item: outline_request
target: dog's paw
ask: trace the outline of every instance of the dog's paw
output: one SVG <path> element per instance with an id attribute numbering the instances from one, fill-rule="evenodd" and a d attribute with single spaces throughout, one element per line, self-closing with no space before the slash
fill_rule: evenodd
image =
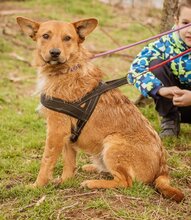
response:
<path id="1" fill-rule="evenodd" d="M 48 179 L 41 181 L 36 180 L 33 184 L 29 184 L 31 185 L 31 188 L 38 188 L 46 186 L 50 180 L 46 180 Z"/>
<path id="2" fill-rule="evenodd" d="M 31 183 L 26 185 L 26 188 L 29 189 L 34 189 L 38 188 L 38 185 L 36 183 L 35 181 L 35 183 Z"/>
<path id="3" fill-rule="evenodd" d="M 61 177 L 58 177 L 52 180 L 52 182 L 53 184 L 57 186 L 63 183 L 63 181 Z"/>
<path id="4" fill-rule="evenodd" d="M 81 187 L 87 188 L 91 189 L 96 188 L 94 182 L 94 180 L 85 180 L 87 181 L 83 181 L 81 184 Z"/>
<path id="5" fill-rule="evenodd" d="M 97 172 L 97 169 L 95 165 L 93 164 L 87 164 L 83 166 L 82 165 L 82 170 L 86 172 L 91 172 L 89 173 L 93 172 Z"/>

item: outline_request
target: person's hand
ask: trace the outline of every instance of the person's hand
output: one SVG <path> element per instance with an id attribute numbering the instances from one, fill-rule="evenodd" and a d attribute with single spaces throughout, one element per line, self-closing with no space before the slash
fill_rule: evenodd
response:
<path id="1" fill-rule="evenodd" d="M 175 94 L 175 92 L 181 91 L 181 89 L 176 86 L 172 86 L 170 87 L 162 87 L 158 90 L 158 94 L 163 97 L 171 99 L 173 99 L 173 98 Z"/>
<path id="2" fill-rule="evenodd" d="M 191 106 L 191 91 L 187 90 L 178 90 L 180 91 L 175 91 L 175 94 L 173 98 L 173 104 L 176 106 L 181 106 L 179 107 L 187 106 Z"/>

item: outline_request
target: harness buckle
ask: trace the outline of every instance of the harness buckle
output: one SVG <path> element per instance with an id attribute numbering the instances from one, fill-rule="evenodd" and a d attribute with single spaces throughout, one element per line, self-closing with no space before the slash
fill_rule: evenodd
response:
<path id="1" fill-rule="evenodd" d="M 71 131 L 70 141 L 74 143 L 75 142 L 77 141 L 79 134 L 79 130 L 76 128 L 78 127 L 76 127 L 73 125 L 72 124 Z"/>

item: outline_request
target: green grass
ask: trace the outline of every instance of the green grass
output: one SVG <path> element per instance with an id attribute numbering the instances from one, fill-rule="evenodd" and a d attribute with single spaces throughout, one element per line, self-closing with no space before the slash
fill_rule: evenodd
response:
<path id="1" fill-rule="evenodd" d="M 85 46 L 97 52 L 112 49 L 117 47 L 116 43 L 123 45 L 135 42 L 151 36 L 150 29 L 154 33 L 158 33 L 158 26 L 152 27 L 142 24 L 143 18 L 152 17 L 157 22 L 160 12 L 156 10 L 142 13 L 142 17 L 134 19 L 130 15 L 137 12 L 124 12 L 95 0 L 73 0 L 54 0 L 30 0 L 28 1 L 9 1 L 0 3 L 0 8 L 25 10 L 29 9 L 34 11 L 20 13 L 0 18 L 1 24 L 0 29 L 8 26 L 13 35 L 9 36 L 0 31 L 0 61 L 1 65 L 0 72 L 0 220 L 27 219 L 33 220 L 64 219 L 113 219 L 148 220 L 153 219 L 186 220 L 190 219 L 190 212 L 191 200 L 190 193 L 191 171 L 191 150 L 190 125 L 182 125 L 181 134 L 178 139 L 170 138 L 163 140 L 167 153 L 169 166 L 173 184 L 181 188 L 186 196 L 185 202 L 178 204 L 162 198 L 151 186 L 146 186 L 136 181 L 130 189 L 90 190 L 81 188 L 80 183 L 85 180 L 90 179 L 111 178 L 104 174 L 88 174 L 82 171 L 81 167 L 89 161 L 88 156 L 80 152 L 77 159 L 78 165 L 76 177 L 59 186 L 52 184 L 40 189 L 31 189 L 30 184 L 34 182 L 38 173 L 42 156 L 46 133 L 46 125 L 44 119 L 39 116 L 35 110 L 39 103 L 39 98 L 32 95 L 35 91 L 36 77 L 35 69 L 27 64 L 17 60 L 10 54 L 14 52 L 32 62 L 32 52 L 30 48 L 34 46 L 34 42 L 22 35 L 14 18 L 19 15 L 39 20 L 56 19 L 70 21 L 91 17 L 96 17 L 99 21 L 99 27 L 86 39 Z M 129 59 L 116 56 L 110 56 L 92 61 L 108 74 L 107 79 L 119 78 L 126 75 L 130 64 Z M 149 105 L 140 109 L 158 132 L 160 129 L 160 120 L 154 108 L 153 102 Z M 124 86 L 120 88 L 131 100 L 135 100 L 140 93 L 131 86 Z M 61 158 L 55 168 L 54 177 L 61 175 L 63 166 Z M 122 52 L 134 56 L 144 45 Z M 18 77 L 19 81 L 14 81 L 14 77 Z M 22 45 L 16 45 L 15 41 Z"/>
<path id="2" fill-rule="evenodd" d="M 108 204 L 101 198 L 96 198 L 98 199 L 94 199 L 88 202 L 86 206 L 88 210 L 89 209 L 108 209 Z"/>
<path id="3" fill-rule="evenodd" d="M 151 195 L 153 195 L 155 191 L 153 191 L 151 187 L 146 185 L 139 182 L 134 181 L 133 186 L 129 188 L 124 188 L 120 189 L 120 193 L 123 193 L 121 194 L 126 195 L 131 197 L 144 198 L 148 198 L 153 196 Z"/>

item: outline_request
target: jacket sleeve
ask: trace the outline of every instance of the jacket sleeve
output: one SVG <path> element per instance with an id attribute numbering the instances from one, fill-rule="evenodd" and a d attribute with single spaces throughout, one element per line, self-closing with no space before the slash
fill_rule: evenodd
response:
<path id="1" fill-rule="evenodd" d="M 137 56 L 131 65 L 130 70 L 127 76 L 127 79 L 129 83 L 135 85 L 136 88 L 141 92 L 143 96 L 148 96 L 151 92 L 152 94 L 152 90 L 156 90 L 156 88 L 160 88 L 162 86 L 162 82 L 158 79 L 156 78 L 152 72 L 146 70 L 150 69 L 149 68 L 150 62 L 156 59 L 159 59 L 164 60 L 165 43 L 163 39 L 162 38 L 152 43 L 145 47 L 143 49 Z"/>

